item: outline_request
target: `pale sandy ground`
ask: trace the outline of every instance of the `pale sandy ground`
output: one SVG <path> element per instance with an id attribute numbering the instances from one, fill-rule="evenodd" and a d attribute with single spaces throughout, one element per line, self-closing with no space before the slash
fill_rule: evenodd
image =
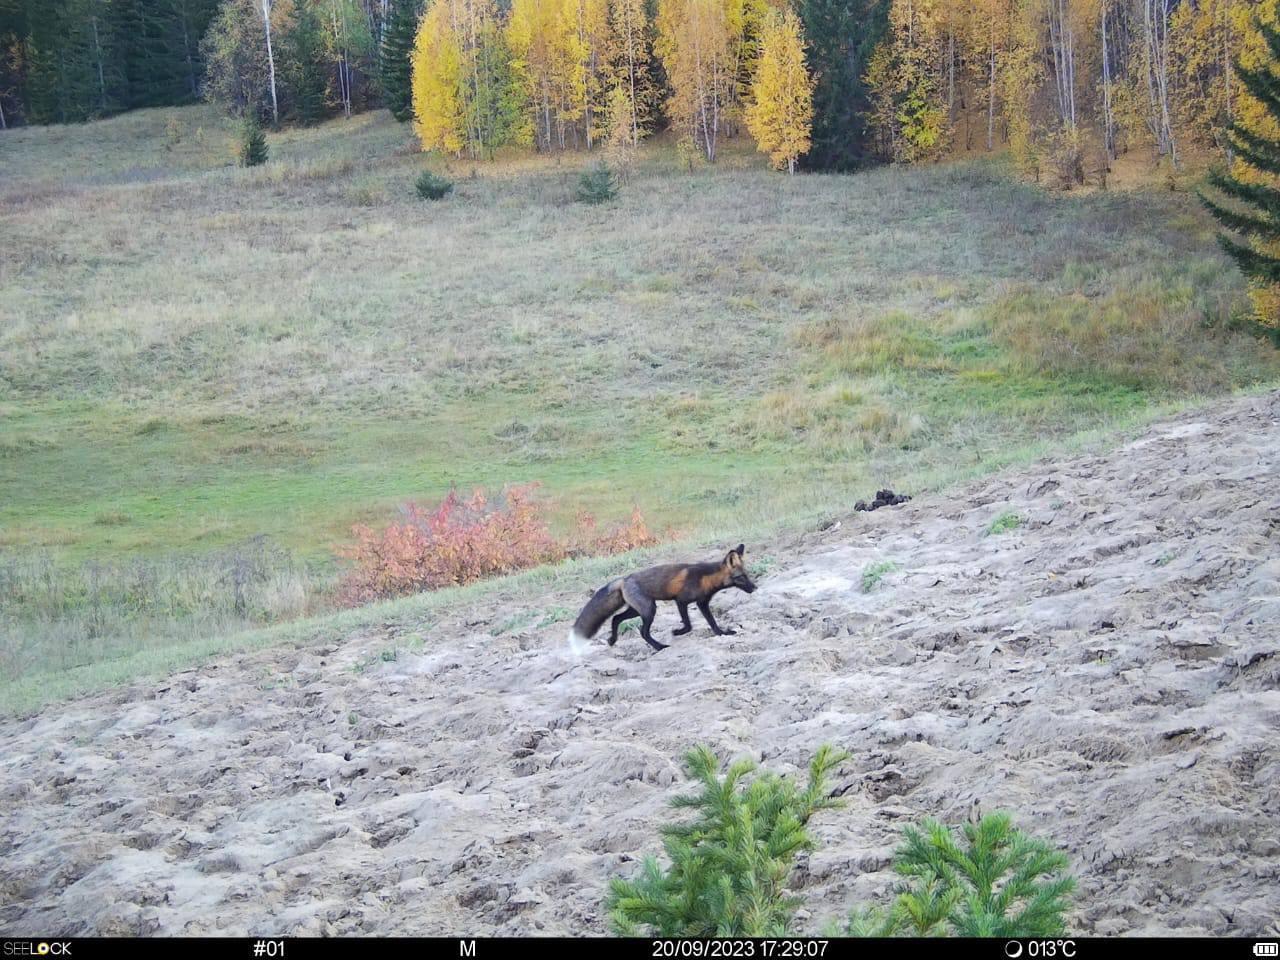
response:
<path id="1" fill-rule="evenodd" d="M 412 634 L 371 631 L 322 648 L 269 650 L 0 723 L 0 926 L 7 934 L 264 934 L 603 933 L 606 881 L 654 850 L 670 797 L 681 790 L 677 757 L 695 741 L 794 770 L 825 740 L 853 753 L 837 779 L 848 805 L 814 820 L 820 845 L 798 872 L 810 929 L 892 886 L 887 860 L 904 821 L 930 815 L 961 821 L 975 799 L 1065 846 L 1082 881 L 1073 933 L 1277 934 L 1280 930 L 1280 393 L 1183 414 L 1110 454 L 1035 465 L 900 507 L 846 517 L 838 528 L 752 548 L 774 561 L 758 592 L 717 601 L 738 637 L 712 638 L 704 625 L 656 657 L 631 633 L 615 650 L 592 644 L 578 660 L 564 645 L 565 622 L 490 635 L 518 609 L 480 606 L 422 630 L 427 645 L 410 653 Z M 568 582 L 541 606 L 577 606 L 595 584 Z M 899 564 L 870 594 L 859 589 L 861 570 L 880 559 Z M 983 535 L 1005 509 L 1026 518 L 1023 527 L 999 536 Z M 360 665 L 399 643 L 398 660 Z M 658 621 L 664 635 L 676 622 L 668 607 Z"/>

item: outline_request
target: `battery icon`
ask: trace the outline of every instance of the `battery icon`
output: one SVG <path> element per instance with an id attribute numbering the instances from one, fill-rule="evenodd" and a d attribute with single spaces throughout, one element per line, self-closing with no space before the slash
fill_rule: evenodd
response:
<path id="1" fill-rule="evenodd" d="M 1275 942 L 1256 942 L 1253 947 L 1253 952 L 1256 957 L 1275 957 L 1280 956 L 1280 945 Z"/>

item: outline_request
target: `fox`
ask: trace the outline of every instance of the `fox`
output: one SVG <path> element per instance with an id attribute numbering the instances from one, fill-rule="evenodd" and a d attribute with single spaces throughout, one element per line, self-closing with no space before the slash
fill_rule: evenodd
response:
<path id="1" fill-rule="evenodd" d="M 682 626 L 672 631 L 673 636 L 685 635 L 692 630 L 688 608 L 691 603 L 696 605 L 715 635 L 734 635 L 736 630 L 720 628 L 710 608 L 709 600 L 720 591 L 733 586 L 749 594 L 757 589 L 747 572 L 743 559 L 746 546 L 740 544 L 719 561 L 658 565 L 611 581 L 597 590 L 582 610 L 571 629 L 573 636 L 582 641 L 592 638 L 612 615 L 610 647 L 617 643 L 620 624 L 637 617 L 642 620 L 640 635 L 656 653 L 669 645 L 655 640 L 651 633 L 657 601 L 674 600 L 682 620 Z"/>

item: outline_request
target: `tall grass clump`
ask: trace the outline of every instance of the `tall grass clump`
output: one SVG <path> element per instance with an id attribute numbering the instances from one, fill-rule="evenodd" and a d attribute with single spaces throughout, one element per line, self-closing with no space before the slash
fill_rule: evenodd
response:
<path id="1" fill-rule="evenodd" d="M 1098 290 L 1092 283 L 1066 283 L 1072 288 L 1048 296 L 1044 290 L 1021 289 L 1002 296 L 989 311 L 992 332 L 997 342 L 1012 349 L 1015 362 L 1026 371 L 1054 376 L 1111 381 L 1126 387 L 1149 391 L 1213 392 L 1244 382 L 1272 379 L 1280 372 L 1280 364 L 1248 333 L 1227 322 L 1233 308 L 1232 291 L 1218 290 L 1162 274 L 1125 278 Z"/>
<path id="2" fill-rule="evenodd" d="M 290 620 L 322 608 L 329 585 L 328 576 L 260 537 L 206 555 L 69 563 L 41 551 L 0 556 L 0 675 L 10 678 L 73 667 L 132 653 L 152 646 Z"/>

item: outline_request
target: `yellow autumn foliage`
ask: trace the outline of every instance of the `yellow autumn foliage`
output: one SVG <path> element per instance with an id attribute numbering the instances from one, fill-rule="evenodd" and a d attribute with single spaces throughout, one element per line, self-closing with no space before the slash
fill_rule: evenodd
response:
<path id="1" fill-rule="evenodd" d="M 794 173 L 797 160 L 809 150 L 813 111 L 814 82 L 806 67 L 801 25 L 795 13 L 788 9 L 780 15 L 772 15 L 765 22 L 761 33 L 759 62 L 751 89 L 751 101 L 747 108 L 746 123 L 760 150 L 768 155 L 775 168 Z"/>
<path id="2" fill-rule="evenodd" d="M 411 87 L 414 112 L 414 127 L 424 151 L 439 150 L 450 153 L 460 153 L 466 142 L 465 115 L 461 89 L 462 79 L 462 47 L 453 25 L 449 0 L 433 0 L 419 25 L 411 60 Z"/>

